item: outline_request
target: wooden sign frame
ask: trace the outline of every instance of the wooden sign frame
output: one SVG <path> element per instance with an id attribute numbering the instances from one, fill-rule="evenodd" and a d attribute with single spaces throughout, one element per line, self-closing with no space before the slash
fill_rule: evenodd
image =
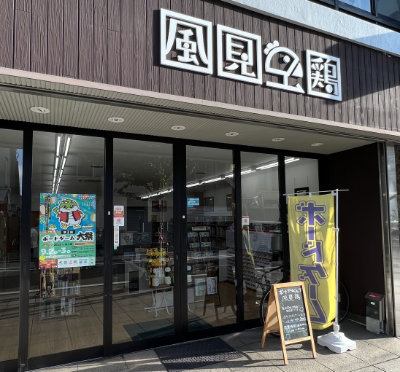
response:
<path id="1" fill-rule="evenodd" d="M 309 314 L 307 299 L 303 282 L 290 282 L 286 283 L 272 284 L 268 304 L 268 309 L 264 325 L 261 344 L 261 348 L 264 348 L 266 338 L 267 334 L 279 332 L 280 333 L 284 362 L 286 366 L 288 362 L 286 347 L 288 345 L 305 341 L 310 341 L 311 343 L 313 358 L 316 359 L 316 354 L 315 347 Z M 281 288 L 290 288 L 293 287 L 301 287 L 303 297 L 304 307 L 308 328 L 309 336 L 286 341 L 284 337 L 283 327 L 278 295 L 277 290 Z"/>

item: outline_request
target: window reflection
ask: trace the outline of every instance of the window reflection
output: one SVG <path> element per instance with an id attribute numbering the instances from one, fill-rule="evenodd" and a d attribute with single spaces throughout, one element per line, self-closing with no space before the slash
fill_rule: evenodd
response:
<path id="1" fill-rule="evenodd" d="M 31 237 L 32 241 L 31 266 L 30 317 L 31 325 L 29 351 L 29 357 L 44 355 L 101 345 L 103 341 L 103 297 L 104 291 L 103 280 L 103 231 L 104 139 L 66 134 L 35 132 L 33 138 L 32 203 Z"/>
<path id="2" fill-rule="evenodd" d="M 208 148 L 187 146 L 187 186 L 186 190 L 187 204 L 187 284 L 189 331 L 193 331 L 218 326 L 236 323 L 235 258 L 234 234 L 233 230 L 234 210 L 232 203 L 232 197 L 234 193 L 232 151 Z"/>
<path id="3" fill-rule="evenodd" d="M 339 0 L 342 2 L 353 6 L 360 9 L 364 10 L 368 12 L 371 12 L 371 0 Z M 387 3 L 387 0 L 383 0 L 386 1 Z M 378 1 L 380 0 L 376 0 Z"/>
<path id="4" fill-rule="evenodd" d="M 2 335 L 2 345 L 0 348 L 0 361 L 12 360 L 17 358 L 18 348 L 19 309 L 20 240 L 20 223 L 21 207 L 22 185 L 22 158 L 23 154 L 22 145 L 23 140 L 22 132 L 2 129 L 0 131 L 0 279 L 0 335 Z M 37 235 L 31 231 L 32 250 L 37 244 Z"/>
<path id="5" fill-rule="evenodd" d="M 391 0 L 376 0 L 376 7 L 377 13 L 378 15 L 382 15 L 390 18 L 396 21 L 400 21 L 400 3 L 399 1 Z"/>
<path id="6" fill-rule="evenodd" d="M 241 173 L 242 189 L 242 210 L 243 258 L 244 302 L 244 311 L 245 319 L 257 319 L 260 314 L 259 306 L 262 294 L 266 289 L 268 282 L 278 282 L 282 277 L 282 250 L 281 227 L 279 207 L 278 159 L 276 155 L 252 153 L 242 153 L 241 159 L 242 165 Z"/>
<path id="7" fill-rule="evenodd" d="M 167 144 L 128 140 L 114 139 L 114 239 L 113 262 L 113 343 L 119 343 L 167 336 L 174 333 L 174 308 L 173 299 L 174 277 L 173 234 L 172 146 Z"/>

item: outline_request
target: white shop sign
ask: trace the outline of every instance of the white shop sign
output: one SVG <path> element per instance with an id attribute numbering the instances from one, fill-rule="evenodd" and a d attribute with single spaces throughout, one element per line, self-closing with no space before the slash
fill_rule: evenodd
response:
<path id="1" fill-rule="evenodd" d="M 268 74 L 269 80 L 265 81 L 265 86 L 297 93 L 306 94 L 301 84 L 304 74 L 304 67 L 296 53 L 285 46 L 280 46 L 279 41 L 268 42 L 263 49 L 260 35 L 250 33 L 218 24 L 216 28 L 216 54 L 217 76 L 259 85 L 263 84 L 262 76 L 263 72 L 262 59 L 265 54 L 264 72 Z M 161 8 L 160 41 L 160 59 L 162 65 L 183 69 L 206 74 L 213 74 L 214 57 L 213 52 L 213 24 L 207 21 Z M 342 100 L 340 65 L 340 58 L 307 49 L 305 69 L 308 95 L 340 101 Z"/>

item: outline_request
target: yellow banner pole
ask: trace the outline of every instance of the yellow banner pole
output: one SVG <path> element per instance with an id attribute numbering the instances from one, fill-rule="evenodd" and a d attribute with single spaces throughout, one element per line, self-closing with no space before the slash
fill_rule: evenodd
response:
<path id="1" fill-rule="evenodd" d="M 332 190 L 332 194 L 335 198 L 335 228 L 334 228 L 336 236 L 336 303 L 336 313 L 335 322 L 333 326 L 334 331 L 324 335 L 318 336 L 317 341 L 318 345 L 324 346 L 337 353 L 342 353 L 348 350 L 352 350 L 356 349 L 356 342 L 346 337 L 343 332 L 339 332 L 340 328 L 338 320 L 338 304 L 339 298 L 338 294 L 339 282 L 339 270 L 338 272 L 339 264 L 339 232 L 338 205 L 339 207 L 338 201 L 339 191 L 346 191 L 337 189 L 336 190 Z"/>

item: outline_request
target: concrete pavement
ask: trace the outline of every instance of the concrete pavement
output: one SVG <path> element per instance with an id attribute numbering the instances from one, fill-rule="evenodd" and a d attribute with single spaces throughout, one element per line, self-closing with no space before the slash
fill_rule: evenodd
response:
<path id="1" fill-rule="evenodd" d="M 318 335 L 327 333 L 327 331 L 319 332 L 314 332 L 317 354 L 317 358 L 313 359 L 309 342 L 287 346 L 289 363 L 286 367 L 283 362 L 280 338 L 268 335 L 265 348 L 261 350 L 260 345 L 262 331 L 261 327 L 221 336 L 219 337 L 242 354 L 241 358 L 219 363 L 200 369 L 202 371 L 226 372 L 239 371 L 247 371 L 254 372 L 263 371 L 278 372 L 283 371 L 287 372 L 296 371 L 353 371 L 368 372 L 377 371 L 400 372 L 400 339 L 371 333 L 365 330 L 365 326 L 348 320 L 343 324 L 341 329 L 347 337 L 357 342 L 357 349 L 340 354 L 336 354 L 325 348 L 317 345 L 316 340 Z M 99 372 L 132 371 L 166 371 L 153 348 L 109 358 L 104 358 L 48 368 L 39 370 L 49 372 L 70 372 L 74 371 Z M 191 372 L 199 371 L 199 369 L 190 369 Z"/>

